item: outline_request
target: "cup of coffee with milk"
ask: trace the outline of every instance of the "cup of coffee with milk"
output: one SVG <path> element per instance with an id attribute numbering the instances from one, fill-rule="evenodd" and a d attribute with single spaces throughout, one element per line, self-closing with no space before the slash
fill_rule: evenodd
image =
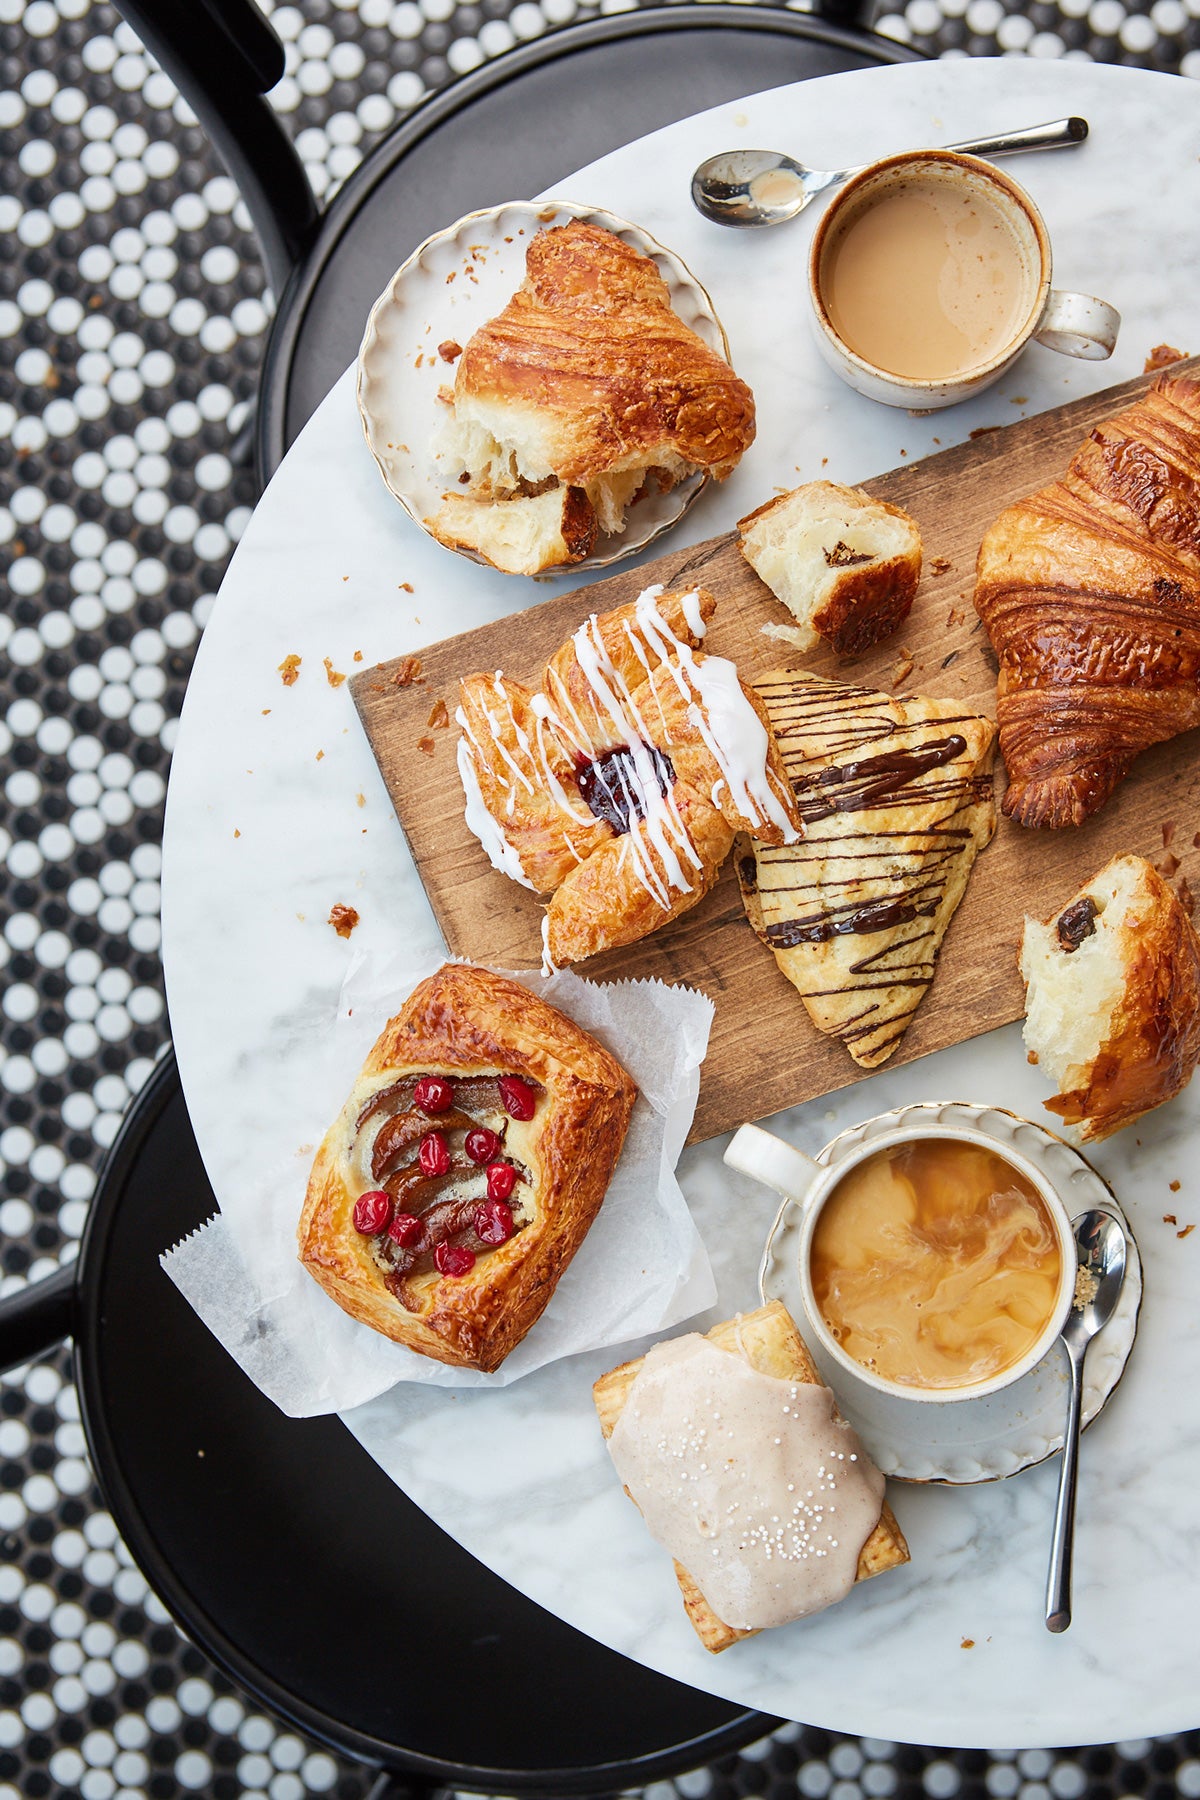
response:
<path id="1" fill-rule="evenodd" d="M 1043 218 L 1029 195 L 1010 177 L 981 159 L 951 151 L 912 151 L 876 162 L 853 178 L 825 211 L 812 242 L 809 267 L 810 311 L 823 360 L 862 394 L 886 404 L 931 411 L 966 399 L 998 380 L 1032 340 L 1069 355 L 1096 360 L 1112 355 L 1121 319 L 1112 306 L 1092 296 L 1053 288 L 1051 244 Z"/>
<path id="2" fill-rule="evenodd" d="M 936 1120 L 923 1107 L 871 1120 L 834 1140 L 815 1161 L 759 1126 L 745 1125 L 733 1136 L 724 1161 L 788 1197 L 770 1236 L 764 1268 L 779 1256 L 782 1242 L 813 1345 L 844 1372 L 880 1392 L 905 1400 L 940 1403 L 983 1398 L 1020 1379 L 1040 1362 L 1062 1331 L 1075 1296 L 1077 1261 L 1070 1214 L 1041 1157 L 1021 1148 L 1032 1130 L 1012 1114 L 949 1103 L 936 1109 Z"/>

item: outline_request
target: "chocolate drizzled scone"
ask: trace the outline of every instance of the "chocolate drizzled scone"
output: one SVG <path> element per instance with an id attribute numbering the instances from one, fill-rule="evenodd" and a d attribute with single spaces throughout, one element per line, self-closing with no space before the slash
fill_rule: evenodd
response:
<path id="1" fill-rule="evenodd" d="M 996 821 L 991 771 L 996 729 L 988 719 L 965 713 L 955 703 L 911 696 L 901 700 L 872 689 L 834 682 L 800 670 L 768 673 L 753 684 L 768 712 L 804 825 L 804 838 L 796 844 L 770 847 L 739 839 L 735 857 L 748 917 L 822 1032 L 839 1038 L 860 1066 L 877 1067 L 893 1053 L 933 978 L 941 941 L 963 893 L 975 856 L 991 839 Z"/>

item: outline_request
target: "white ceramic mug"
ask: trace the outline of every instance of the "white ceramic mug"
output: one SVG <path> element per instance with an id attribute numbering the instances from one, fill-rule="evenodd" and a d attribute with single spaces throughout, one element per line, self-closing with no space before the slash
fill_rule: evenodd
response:
<path id="1" fill-rule="evenodd" d="M 910 1113 L 903 1123 L 890 1129 L 887 1115 L 841 1134 L 815 1161 L 757 1125 L 744 1125 L 735 1134 L 725 1153 L 725 1163 L 777 1190 L 799 1212 L 798 1283 L 808 1325 L 823 1352 L 846 1372 L 879 1392 L 906 1400 L 943 1404 L 985 1397 L 1019 1380 L 1041 1361 L 1061 1333 L 1074 1297 L 1077 1263 L 1071 1218 L 1064 1201 L 1044 1171 L 1015 1145 L 1026 1123 L 1013 1115 L 950 1104 L 937 1108 L 935 1118 L 913 1120 Z M 810 1265 L 815 1228 L 825 1203 L 852 1168 L 890 1148 L 923 1139 L 951 1140 L 987 1148 L 1028 1181 L 1044 1203 L 1058 1244 L 1060 1271 L 1054 1305 L 1041 1332 L 1022 1358 L 986 1379 L 945 1388 L 921 1387 L 889 1380 L 850 1356 L 829 1330 L 815 1296 Z M 980 1118 L 997 1121 L 998 1131 L 980 1129 Z"/>
<path id="2" fill-rule="evenodd" d="M 889 157 L 869 166 L 848 182 L 822 216 L 812 242 L 809 264 L 810 314 L 820 352 L 828 365 L 860 393 L 887 404 L 922 411 L 937 410 L 970 397 L 998 380 L 1033 338 L 1055 351 L 1097 361 L 1113 354 L 1121 318 L 1109 304 L 1090 295 L 1053 289 L 1051 244 L 1045 224 L 1033 200 L 1011 177 L 981 159 L 950 151 L 912 151 Z M 983 360 L 937 378 L 897 374 L 872 362 L 847 343 L 833 321 L 827 301 L 828 278 L 834 255 L 848 227 L 883 199 L 915 182 L 945 184 L 997 213 L 1007 227 L 1008 244 L 1028 298 L 1020 323 Z"/>

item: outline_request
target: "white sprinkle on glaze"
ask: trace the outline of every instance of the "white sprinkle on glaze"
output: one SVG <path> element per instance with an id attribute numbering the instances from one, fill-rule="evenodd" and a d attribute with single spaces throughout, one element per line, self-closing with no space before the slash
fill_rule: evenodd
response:
<path id="1" fill-rule="evenodd" d="M 616 1470 L 636 1499 L 654 1536 L 687 1568 L 698 1533 L 713 1540 L 697 1579 L 713 1611 L 729 1624 L 752 1629 L 802 1616 L 844 1595 L 855 1580 L 859 1551 L 879 1518 L 884 1479 L 864 1456 L 853 1473 L 843 1470 L 843 1515 L 836 1540 L 825 1522 L 839 1444 L 858 1441 L 836 1414 L 831 1393 L 817 1386 L 797 1388 L 756 1372 L 744 1359 L 693 1334 L 658 1345 L 645 1358 L 609 1444 Z M 706 1420 L 713 1425 L 723 1418 L 722 1440 L 736 1422 L 736 1448 L 714 1463 L 705 1455 Z M 781 1392 L 790 1394 L 791 1408 L 780 1431 Z M 797 1488 L 810 1481 L 801 1500 Z"/>

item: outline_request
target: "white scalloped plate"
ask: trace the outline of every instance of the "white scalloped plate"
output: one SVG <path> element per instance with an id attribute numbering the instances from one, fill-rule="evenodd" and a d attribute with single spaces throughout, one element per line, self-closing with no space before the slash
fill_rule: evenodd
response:
<path id="1" fill-rule="evenodd" d="M 477 328 L 500 312 L 524 278 L 526 247 L 538 230 L 579 218 L 604 228 L 654 260 L 666 283 L 675 313 L 712 349 L 729 360 L 729 344 L 708 294 L 680 259 L 642 229 L 605 210 L 552 200 L 544 203 L 511 203 L 471 213 L 423 242 L 403 264 L 371 310 L 359 353 L 356 398 L 366 440 L 389 490 L 419 526 L 438 508 L 446 491 L 434 446 L 447 412 L 438 391 L 453 384 L 454 367 L 438 355 L 443 341 L 464 345 Z M 648 494 L 629 510 L 625 532 L 600 538 L 591 556 L 550 574 L 602 568 L 644 549 L 677 522 L 700 495 L 709 478 L 698 473 L 664 494 Z M 472 551 L 457 552 L 482 562 Z"/>
<path id="2" fill-rule="evenodd" d="M 813 1353 L 847 1420 L 855 1427 L 874 1460 L 887 1475 L 905 1481 L 964 1485 L 1001 1479 L 1047 1459 L 1061 1448 L 1068 1401 L 1068 1374 L 1065 1354 L 1058 1343 L 1024 1378 L 991 1396 L 941 1405 L 907 1401 L 881 1393 L 834 1365 L 817 1346 Z M 1142 1265 L 1129 1223 L 1108 1185 L 1077 1150 L 1042 1127 L 1002 1109 L 955 1103 L 919 1103 L 876 1117 L 839 1135 L 819 1154 L 819 1163 L 835 1164 L 860 1145 L 888 1131 L 913 1123 L 970 1124 L 1021 1152 L 1043 1172 L 1062 1197 L 1072 1218 L 1096 1206 L 1119 1218 L 1128 1244 L 1126 1277 L 1115 1314 L 1092 1342 L 1086 1359 L 1083 1405 L 1084 1428 L 1099 1414 L 1119 1382 L 1134 1343 L 1142 1294 Z M 769 1235 L 759 1273 L 763 1300 L 781 1299 L 803 1329 L 805 1314 L 798 1272 L 800 1209 L 791 1198 L 783 1204 Z"/>

